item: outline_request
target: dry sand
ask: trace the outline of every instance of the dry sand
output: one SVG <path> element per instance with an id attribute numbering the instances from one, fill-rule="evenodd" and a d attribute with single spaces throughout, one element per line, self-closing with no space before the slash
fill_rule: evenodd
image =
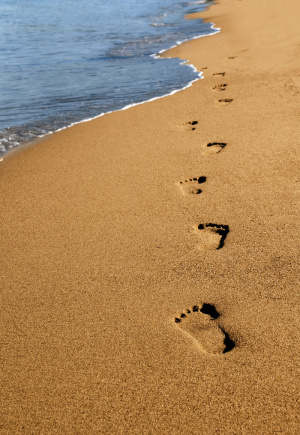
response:
<path id="1" fill-rule="evenodd" d="M 16 153 L 7 154 L 0 164 L 1 316 L 1 434 L 250 434 L 299 434 L 299 319 L 297 285 L 298 244 L 297 197 L 297 159 L 299 148 L 296 118 L 299 96 L 299 1 L 221 0 L 202 15 L 223 29 L 219 34 L 185 43 L 165 54 L 185 58 L 204 71 L 204 79 L 175 95 L 78 125 L 53 135 Z"/>

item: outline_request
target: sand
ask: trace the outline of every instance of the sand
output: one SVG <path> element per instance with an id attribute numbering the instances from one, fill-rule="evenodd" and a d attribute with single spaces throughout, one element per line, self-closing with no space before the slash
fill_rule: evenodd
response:
<path id="1" fill-rule="evenodd" d="M 185 43 L 163 55 L 186 58 L 205 74 L 203 79 L 177 94 L 80 124 L 50 136 L 17 152 L 7 154 L 0 163 L 1 319 L 1 399 L 0 432 L 4 434 L 250 434 L 299 434 L 299 299 L 297 288 L 299 250 L 297 213 L 299 152 L 297 122 L 299 91 L 299 5 L 299 1 L 221 0 L 200 15 L 223 29 L 219 34 Z"/>

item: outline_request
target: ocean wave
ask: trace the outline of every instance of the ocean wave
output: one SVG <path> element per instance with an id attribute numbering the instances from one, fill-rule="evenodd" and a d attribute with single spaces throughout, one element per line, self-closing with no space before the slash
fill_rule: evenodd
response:
<path id="1" fill-rule="evenodd" d="M 117 110 L 122 110 L 172 94 L 188 87 L 202 76 L 188 61 L 162 59 L 159 55 L 170 47 L 181 44 L 187 40 L 198 38 L 219 31 L 208 24 L 202 24 L 200 20 L 184 20 L 183 17 L 191 4 L 200 3 L 204 5 L 203 1 L 174 4 L 172 0 L 154 0 L 162 8 L 152 16 L 147 12 L 141 22 L 142 15 L 139 10 L 135 21 L 130 22 L 132 11 L 128 8 L 128 17 L 124 16 L 124 23 L 118 21 L 118 32 L 109 30 L 103 16 L 104 35 L 97 33 L 99 26 L 98 18 L 95 17 L 94 28 L 91 21 L 84 23 L 83 11 L 78 16 L 78 21 L 73 40 L 64 45 L 64 38 L 54 35 L 55 44 L 52 45 L 51 34 L 43 33 L 48 28 L 41 29 L 41 42 L 35 33 L 35 27 L 30 26 L 30 37 L 35 39 L 43 49 L 41 58 L 37 48 L 35 52 L 30 45 L 27 53 L 23 53 L 16 63 L 14 51 L 9 57 L 11 64 L 2 64 L 0 55 L 0 69 L 5 67 L 0 88 L 0 94 L 6 99 L 0 110 L 0 116 L 3 121 L 0 133 L 0 155 L 22 144 L 78 123 L 87 121 Z M 91 0 L 95 7 L 99 7 L 99 0 Z M 142 9 L 149 6 L 140 3 Z M 20 49 L 25 45 L 23 37 Z M 53 23 L 48 17 L 50 28 Z M 44 34 L 48 39 L 43 43 Z M 155 59 L 159 59 L 161 63 L 156 63 Z M 89 43 L 92 35 L 93 44 Z M 113 7 L 104 2 L 108 8 Z"/>

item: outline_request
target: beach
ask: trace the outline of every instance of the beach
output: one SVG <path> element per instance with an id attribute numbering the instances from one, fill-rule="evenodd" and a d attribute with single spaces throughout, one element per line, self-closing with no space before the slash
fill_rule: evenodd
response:
<path id="1" fill-rule="evenodd" d="M 0 432 L 4 434 L 165 434 L 299 434 L 299 300 L 298 181 L 299 153 L 297 123 L 299 111 L 299 2 L 248 0 L 221 0 L 199 15 L 221 29 L 219 34 L 193 40 L 173 48 L 161 56 L 188 59 L 205 77 L 178 93 L 70 127 L 6 155 L 0 163 L 1 317 L 1 400 Z"/>

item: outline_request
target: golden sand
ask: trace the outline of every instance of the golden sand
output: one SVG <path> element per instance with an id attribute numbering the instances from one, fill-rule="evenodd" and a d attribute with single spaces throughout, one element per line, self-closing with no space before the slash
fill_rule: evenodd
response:
<path id="1" fill-rule="evenodd" d="M 178 94 L 80 124 L 50 136 L 15 153 L 7 154 L 0 164 L 1 316 L 1 399 L 0 432 L 4 434 L 250 434 L 299 434 L 299 299 L 297 288 L 299 247 L 297 218 L 299 143 L 297 124 L 299 92 L 299 1 L 222 0 L 200 15 L 222 28 L 219 34 L 185 43 L 163 54 L 187 59 L 204 73 L 204 78 Z"/>

